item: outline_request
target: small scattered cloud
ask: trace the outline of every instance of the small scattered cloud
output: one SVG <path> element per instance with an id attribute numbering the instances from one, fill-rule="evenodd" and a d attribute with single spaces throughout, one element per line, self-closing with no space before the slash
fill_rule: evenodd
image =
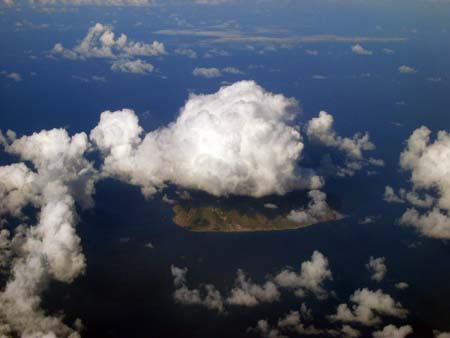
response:
<path id="1" fill-rule="evenodd" d="M 220 70 L 220 69 L 212 67 L 213 68 L 198 67 L 193 70 L 192 74 L 195 76 L 207 78 L 213 78 L 220 77 L 222 74 Z"/>
<path id="2" fill-rule="evenodd" d="M 175 54 L 180 55 L 187 56 L 188 58 L 195 59 L 197 58 L 197 52 L 190 48 L 178 48 L 174 50 Z"/>
<path id="3" fill-rule="evenodd" d="M 405 282 L 399 282 L 395 284 L 395 287 L 400 290 L 404 290 L 408 288 L 409 288 L 409 284 Z"/>
<path id="4" fill-rule="evenodd" d="M 293 290 L 298 297 L 304 297 L 308 291 L 320 299 L 326 298 L 327 293 L 323 287 L 324 281 L 332 279 L 332 274 L 328 267 L 328 260 L 322 253 L 315 251 L 310 260 L 302 263 L 300 273 L 285 269 L 274 277 L 267 277 L 266 281 L 260 284 L 253 282 L 243 270 L 238 269 L 233 286 L 225 296 L 213 285 L 209 284 L 201 284 L 200 288 L 192 289 L 187 286 L 186 276 L 187 268 L 180 268 L 172 266 L 171 270 L 174 278 L 174 283 L 175 289 L 174 298 L 178 303 L 188 305 L 201 305 L 221 313 L 225 311 L 225 306 L 236 306 L 253 307 L 263 303 L 272 303 L 280 300 L 282 288 Z M 311 312 L 304 304 L 301 308 L 301 312 L 305 318 L 311 318 Z M 287 319 L 283 321 L 287 324 Z"/>
<path id="5" fill-rule="evenodd" d="M 368 326 L 379 325 L 382 321 L 379 315 L 390 316 L 398 318 L 405 318 L 408 313 L 408 311 L 404 309 L 400 303 L 395 301 L 390 295 L 384 293 L 380 290 L 374 291 L 365 288 L 356 290 L 350 297 L 350 301 L 354 304 L 350 307 L 344 303 L 339 305 L 335 314 L 328 317 L 332 321 L 353 322 Z"/>
<path id="6" fill-rule="evenodd" d="M 324 111 L 321 111 L 318 117 L 313 118 L 306 124 L 306 134 L 311 141 L 316 142 L 325 146 L 337 148 L 346 154 L 346 162 L 344 167 L 338 168 L 337 172 L 339 176 L 351 176 L 357 171 L 368 165 L 375 166 L 382 166 L 385 164 L 382 160 L 371 158 L 366 159 L 364 156 L 364 151 L 370 151 L 375 149 L 375 145 L 370 140 L 369 132 L 363 134 L 357 133 L 351 138 L 339 136 L 333 128 L 334 120 L 332 115 Z"/>
<path id="7" fill-rule="evenodd" d="M 364 48 L 362 45 L 358 44 L 351 46 L 351 48 L 352 52 L 358 55 L 362 55 L 366 56 L 374 54 L 373 53 L 373 52 Z"/>
<path id="8" fill-rule="evenodd" d="M 359 224 L 370 224 L 376 222 L 376 217 L 374 216 L 367 216 L 363 218 L 358 221 Z"/>
<path id="9" fill-rule="evenodd" d="M 134 60 L 119 60 L 113 61 L 111 66 L 111 70 L 118 72 L 130 73 L 137 74 L 146 75 L 152 73 L 154 70 L 154 66 L 151 64 L 144 61 L 140 59 Z"/>
<path id="10" fill-rule="evenodd" d="M 315 56 L 319 55 L 319 52 L 316 50 L 309 49 L 305 50 L 305 52 L 306 54 L 311 56 Z"/>
<path id="11" fill-rule="evenodd" d="M 417 73 L 416 69 L 413 68 L 409 66 L 403 65 L 399 67 L 398 70 L 401 74 L 413 74 Z"/>
<path id="12" fill-rule="evenodd" d="M 371 278 L 373 280 L 380 282 L 383 280 L 387 272 L 387 268 L 385 262 L 385 257 L 381 257 L 375 258 L 371 256 L 369 261 L 366 265 L 367 270 L 372 273 Z"/>

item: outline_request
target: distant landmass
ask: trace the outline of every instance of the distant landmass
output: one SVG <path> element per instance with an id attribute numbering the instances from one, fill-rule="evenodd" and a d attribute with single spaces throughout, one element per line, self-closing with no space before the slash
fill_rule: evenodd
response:
<path id="1" fill-rule="evenodd" d="M 234 208 L 213 205 L 213 206 L 188 207 L 178 204 L 173 207 L 174 214 L 173 221 L 178 225 L 192 231 L 228 232 L 266 231 L 294 229 L 309 226 L 317 223 L 329 221 L 333 221 L 343 218 L 338 212 L 331 210 L 318 219 L 314 222 L 297 223 L 292 220 L 288 219 L 287 214 L 267 215 L 262 212 L 258 212 L 252 211 L 247 213 Z"/>

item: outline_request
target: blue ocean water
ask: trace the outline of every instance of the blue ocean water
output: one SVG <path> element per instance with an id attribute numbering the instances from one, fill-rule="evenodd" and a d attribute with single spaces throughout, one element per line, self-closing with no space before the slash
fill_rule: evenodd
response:
<path id="1" fill-rule="evenodd" d="M 72 133 L 90 130 L 97 124 L 101 111 L 131 108 L 136 111 L 145 130 L 150 131 L 173 121 L 190 93 L 213 93 L 220 87 L 222 81 L 232 82 L 243 79 L 252 79 L 269 91 L 297 98 L 302 106 L 301 124 L 325 110 L 335 115 L 336 130 L 342 135 L 352 135 L 358 131 L 368 131 L 377 147 L 372 156 L 386 160 L 386 165 L 373 177 L 360 173 L 350 178 L 328 180 L 324 191 L 347 218 L 291 231 L 243 233 L 194 233 L 177 227 L 172 221 L 172 210 L 159 197 L 145 200 L 138 188 L 110 180 L 98 183 L 94 209 L 80 212 L 79 233 L 87 260 L 87 272 L 70 285 L 53 283 L 44 296 L 44 308 L 52 312 L 64 309 L 68 322 L 80 317 L 85 325 L 84 337 L 245 337 L 247 328 L 264 318 L 274 322 L 286 312 L 297 309 L 304 300 L 318 316 L 317 326 L 328 325 L 322 314 L 330 314 L 358 288 L 383 289 L 411 311 L 407 321 L 415 328 L 412 337 L 432 337 L 432 329 L 450 330 L 450 271 L 448 267 L 450 249 L 447 242 L 421 237 L 410 228 L 400 227 L 397 222 L 405 207 L 387 204 L 381 199 L 385 185 L 408 186 L 408 175 L 399 171 L 398 158 L 411 131 L 424 124 L 435 132 L 441 129 L 450 130 L 449 98 L 450 46 L 446 42 L 449 9 L 423 5 L 407 6 L 400 2 L 396 5 L 349 6 L 332 4 L 326 6 L 279 4 L 257 9 L 245 4 L 240 16 L 231 8 L 209 8 L 205 17 L 205 9 L 178 9 L 188 21 L 212 23 L 229 20 L 238 20 L 243 30 L 279 24 L 297 34 L 327 34 L 369 36 L 406 36 L 408 41 L 363 44 L 377 55 L 363 58 L 350 52 L 351 43 L 305 43 L 258 54 L 242 47 L 204 44 L 202 38 L 159 35 L 155 30 L 173 28 L 165 11 L 155 8 L 144 11 L 126 8 L 108 9 L 78 9 L 72 12 L 49 14 L 24 8 L 21 13 L 5 9 L 0 26 L 1 69 L 22 73 L 23 80 L 16 83 L 2 76 L 0 80 L 0 128 L 27 134 L 43 129 L 65 127 Z M 336 292 L 336 297 L 320 302 L 311 297 L 300 299 L 283 292 L 282 302 L 250 308 L 230 308 L 228 314 L 220 315 L 200 307 L 179 305 L 173 302 L 173 281 L 170 271 L 170 264 L 188 267 L 188 285 L 195 287 L 202 283 L 212 283 L 221 291 L 231 289 L 237 268 L 242 268 L 257 282 L 287 266 L 297 267 L 309 258 L 315 249 L 328 257 L 333 278 L 326 287 Z M 151 60 L 158 71 L 148 76 L 113 73 L 107 61 L 99 59 L 78 61 L 48 59 L 45 54 L 59 41 L 69 48 L 83 37 L 88 27 L 97 22 L 113 23 L 117 32 L 123 32 L 137 40 L 160 40 L 166 44 L 169 55 Z M 190 59 L 170 53 L 179 43 L 182 38 L 202 55 L 213 47 L 232 51 L 230 56 Z M 213 79 L 193 78 L 192 69 L 197 66 L 222 68 L 232 65 L 245 73 Z M 385 256 L 389 271 L 382 283 L 372 282 L 365 266 L 370 256 Z M 24 18 L 37 23 L 50 23 L 50 28 L 16 31 L 13 23 Z M 397 68 L 403 64 L 413 65 L 419 72 L 413 75 L 399 74 Z M 393 285 L 404 280 L 411 285 L 408 290 L 398 290 Z M 79 80 L 93 75 L 105 77 L 105 82 Z M 358 224 L 366 216 L 376 216 L 376 222 L 369 224 Z M 396 54 L 384 56 L 382 48 L 393 48 Z M 305 49 L 318 50 L 318 56 L 307 56 Z M 440 82 L 427 81 L 431 77 L 442 77 Z M 324 80 L 313 79 L 314 74 L 326 76 Z M 150 241 L 155 249 L 144 247 Z M 254 68 L 250 65 L 261 65 L 265 68 Z"/>

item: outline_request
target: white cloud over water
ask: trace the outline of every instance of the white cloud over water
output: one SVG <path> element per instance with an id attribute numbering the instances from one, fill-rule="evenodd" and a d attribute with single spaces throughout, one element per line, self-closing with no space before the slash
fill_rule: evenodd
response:
<path id="1" fill-rule="evenodd" d="M 299 130 L 294 123 L 297 110 L 297 102 L 282 95 L 269 93 L 252 81 L 244 81 L 222 88 L 214 94 L 200 95 L 191 95 L 175 121 L 167 126 L 148 133 L 142 139 L 140 135 L 142 130 L 133 111 L 129 110 L 102 113 L 100 123 L 91 133 L 91 138 L 105 156 L 103 169 L 104 173 L 140 186 L 147 196 L 153 194 L 167 183 L 172 183 L 182 187 L 202 190 L 217 196 L 232 194 L 258 197 L 270 194 L 283 194 L 288 191 L 313 184 L 317 185 L 318 177 L 310 174 L 303 174 L 297 164 L 304 146 Z"/>
<path id="2" fill-rule="evenodd" d="M 445 239 L 450 239 L 450 159 L 450 134 L 445 131 L 439 131 L 435 140 L 431 140 L 431 130 L 423 126 L 414 131 L 408 139 L 406 146 L 400 157 L 400 165 L 401 169 L 411 174 L 410 181 L 412 185 L 411 191 L 401 188 L 397 196 L 391 187 L 386 187 L 385 200 L 389 202 L 407 202 L 412 205 L 404 213 L 399 220 L 400 224 L 414 227 L 423 235 L 434 238 Z"/>

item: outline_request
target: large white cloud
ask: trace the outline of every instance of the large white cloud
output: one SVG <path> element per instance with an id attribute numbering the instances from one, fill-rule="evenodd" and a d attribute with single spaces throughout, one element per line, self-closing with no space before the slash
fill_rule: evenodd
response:
<path id="1" fill-rule="evenodd" d="M 450 218 L 449 214 L 450 208 L 450 134 L 444 131 L 438 132 L 436 140 L 431 141 L 431 132 L 427 127 L 423 126 L 414 131 L 407 141 L 406 149 L 400 154 L 400 168 L 411 173 L 412 191 L 400 188 L 398 196 L 391 187 L 387 186 L 385 193 L 385 200 L 389 202 L 409 202 L 412 206 L 400 217 L 400 224 L 411 226 L 415 227 L 420 233 L 428 237 L 450 239 Z"/>
<path id="2" fill-rule="evenodd" d="M 311 186 L 316 189 L 321 183 L 320 178 L 298 168 L 298 162 L 304 145 L 299 131 L 294 122 L 297 110 L 297 102 L 282 95 L 269 93 L 252 81 L 242 81 L 226 87 L 222 87 L 217 93 L 206 95 L 191 95 L 175 121 L 167 126 L 146 134 L 143 140 L 139 137 L 142 130 L 133 111 L 129 110 L 102 113 L 100 121 L 90 134 L 91 138 L 105 156 L 103 172 L 140 186 L 146 195 L 151 195 L 166 183 L 171 183 L 187 188 L 199 189 L 215 195 L 237 194 L 258 197 L 270 194 L 282 194 L 298 188 Z"/>
<path id="3" fill-rule="evenodd" d="M 40 308 L 41 294 L 51 278 L 64 282 L 70 283 L 85 270 L 85 258 L 81 251 L 80 240 L 75 231 L 76 216 L 75 207 L 75 199 L 83 208 L 92 206 L 92 195 L 97 174 L 91 163 L 86 160 L 84 156 L 89 147 L 87 135 L 83 133 L 70 137 L 64 129 L 53 129 L 17 139 L 10 132 L 8 139 L 3 138 L 6 151 L 20 156 L 22 160 L 31 161 L 35 171 L 27 167 L 24 162 L 0 167 L 0 193 L 2 197 L 0 218 L 10 215 L 20 218 L 22 209 L 29 203 L 40 209 L 37 225 L 31 226 L 23 224 L 16 228 L 10 245 L 4 243 L 8 234 L 2 231 L 3 247 L 7 248 L 13 258 L 9 278 L 4 289 L 0 294 L 0 335 L 19 335 L 25 337 L 41 337 L 55 335 L 59 337 L 79 337 L 78 333 L 63 323 L 61 316 L 49 316 Z"/>

